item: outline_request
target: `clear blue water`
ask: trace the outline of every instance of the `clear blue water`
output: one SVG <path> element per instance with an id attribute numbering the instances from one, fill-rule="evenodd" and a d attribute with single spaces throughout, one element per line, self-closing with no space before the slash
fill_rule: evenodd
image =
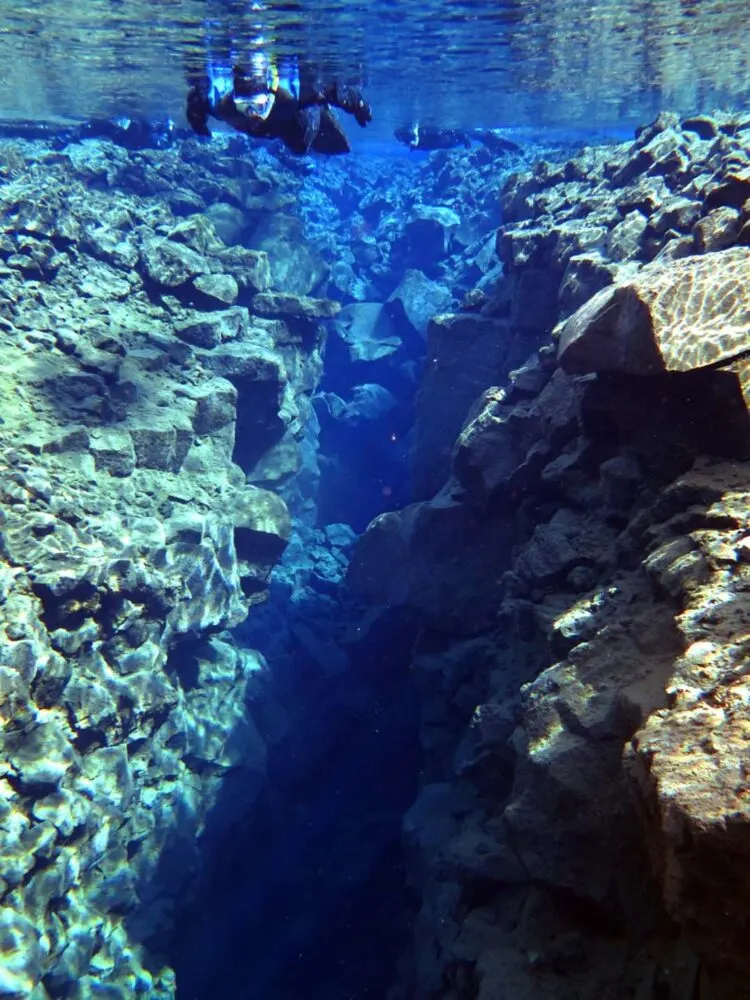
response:
<path id="1" fill-rule="evenodd" d="M 583 4 L 575 0 L 371 0 L 367 3 L 321 0 L 252 3 L 227 0 L 67 0 L 5 0 L 0 11 L 0 116 L 53 117 L 167 113 L 181 119 L 185 65 L 204 56 L 207 46 L 218 53 L 251 51 L 259 45 L 276 54 L 302 54 L 338 73 L 364 81 L 376 112 L 369 138 L 386 137 L 395 126 L 412 117 L 452 127 L 542 125 L 597 127 L 639 123 L 665 106 L 684 112 L 744 104 L 750 92 L 750 33 L 746 30 L 747 0 L 609 0 Z"/>
<path id="2" fill-rule="evenodd" d="M 211 0 L 2 0 L 0 7 L 0 119 L 63 123 L 116 115 L 169 116 L 184 127 L 185 72 L 208 59 L 245 58 L 258 50 L 314 61 L 322 71 L 362 83 L 375 115 L 365 131 L 343 121 L 361 156 L 296 165 L 296 203 L 287 211 L 301 215 L 307 235 L 332 266 L 348 254 L 366 278 L 369 266 L 357 261 L 407 220 L 416 204 L 452 204 L 478 228 L 468 246 L 476 254 L 500 222 L 497 192 L 508 168 L 481 147 L 455 153 L 454 167 L 443 169 L 449 157 L 413 155 L 393 141 L 393 129 L 412 120 L 453 128 L 509 128 L 532 152 L 545 153 L 528 136 L 579 138 L 613 134 L 623 138 L 664 108 L 685 112 L 744 108 L 750 97 L 750 38 L 746 26 L 747 0 L 602 0 L 591 4 L 568 0 L 374 0 L 358 3 L 318 0 L 254 3 Z M 255 609 L 233 639 L 263 652 L 269 661 L 269 689 L 288 716 L 289 733 L 275 744 L 274 725 L 258 726 L 270 748 L 264 786 L 252 810 L 238 817 L 230 831 L 209 826 L 200 846 L 209 881 L 175 913 L 177 935 L 165 945 L 178 975 L 178 1000 L 383 1000 L 408 942 L 412 897 L 406 891 L 406 864 L 400 846 L 401 820 L 421 779 L 420 705 L 411 670 L 414 624 L 395 615 L 360 641 L 348 631 L 363 609 L 348 605 L 342 585 L 306 559 L 314 545 L 303 532 L 290 546 L 266 606 Z M 361 532 L 372 515 L 407 504 L 414 412 L 424 346 L 413 330 L 397 361 L 362 371 L 349 361 L 344 342 L 331 338 L 320 389 L 349 399 L 362 381 L 376 381 L 399 400 L 392 422 L 327 423 L 321 406 L 320 454 L 328 463 L 317 493 L 319 525 L 344 522 Z M 433 266 L 426 246 L 394 254 L 371 295 L 379 304 L 387 299 L 407 267 Z M 455 261 L 446 275 L 434 267 L 456 302 L 478 279 Z M 278 170 L 286 183 L 289 161 L 247 146 L 240 154 Z M 216 815 L 236 810 L 237 777 L 224 783 Z M 224 147 L 196 144 L 185 160 L 223 156 Z M 315 659 L 321 645 L 334 651 L 329 671 Z M 381 207 L 368 213 L 362 202 L 377 188 Z M 303 586 L 292 596 L 295 560 Z M 222 201 L 220 183 L 206 201 Z M 174 860 L 166 850 L 161 864 L 166 871 Z M 318 538 L 316 555 L 331 556 Z"/>

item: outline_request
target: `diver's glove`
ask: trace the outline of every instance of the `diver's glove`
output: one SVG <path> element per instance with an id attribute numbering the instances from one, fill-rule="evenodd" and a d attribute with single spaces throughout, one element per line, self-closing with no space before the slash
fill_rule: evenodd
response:
<path id="1" fill-rule="evenodd" d="M 360 93 L 357 103 L 353 112 L 356 121 L 361 127 L 365 127 L 367 123 L 372 120 L 372 112 L 371 105 L 362 98 Z"/>

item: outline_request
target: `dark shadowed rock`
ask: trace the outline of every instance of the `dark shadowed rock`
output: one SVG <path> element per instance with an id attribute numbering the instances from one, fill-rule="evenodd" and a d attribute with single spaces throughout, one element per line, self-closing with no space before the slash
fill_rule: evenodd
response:
<path id="1" fill-rule="evenodd" d="M 395 247 L 397 252 L 407 264 L 416 267 L 429 267 L 439 262 L 449 252 L 453 236 L 460 224 L 460 217 L 449 207 L 421 205 L 416 207 L 404 227 L 402 234 Z"/>
<path id="2" fill-rule="evenodd" d="M 523 360 L 523 351 L 511 326 L 507 322 L 470 314 L 446 315 L 432 321 L 428 329 L 425 371 L 417 403 L 417 419 L 414 470 L 414 490 L 418 497 L 431 497 L 441 488 L 448 476 L 453 445 L 472 404 L 485 389 L 506 379 L 508 371 Z"/>
<path id="3" fill-rule="evenodd" d="M 355 547 L 347 579 L 354 591 L 371 603 L 405 607 L 417 612 L 435 629 L 466 634 L 485 628 L 494 615 L 501 586 L 501 570 L 510 533 L 508 525 L 482 525 L 469 508 L 456 499 L 447 490 L 428 503 L 414 504 L 398 512 L 381 515 L 373 521 Z"/>
<path id="4" fill-rule="evenodd" d="M 453 454 L 453 471 L 467 493 L 467 501 L 481 510 L 498 495 L 510 498 L 516 493 L 523 493 L 538 481 L 544 467 L 553 455 L 576 435 L 579 429 L 582 388 L 558 370 L 538 396 L 518 403 L 509 402 L 506 390 L 490 389 L 478 400 L 457 440 Z"/>

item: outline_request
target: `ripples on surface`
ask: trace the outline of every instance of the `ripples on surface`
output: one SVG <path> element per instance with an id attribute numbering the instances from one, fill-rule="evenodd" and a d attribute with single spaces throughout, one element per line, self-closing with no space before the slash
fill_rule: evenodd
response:
<path id="1" fill-rule="evenodd" d="M 750 48 L 746 0 L 605 0 L 593 4 L 574 0 L 410 0 L 363 0 L 358 4 L 332 0 L 269 3 L 264 6 L 214 0 L 40 0 L 36 3 L 3 0 L 0 10 L 0 56 L 4 69 L 0 86 L 0 115 L 36 118 L 83 117 L 121 113 L 170 113 L 181 120 L 185 67 L 201 57 L 208 41 L 220 55 L 231 47 L 248 53 L 260 35 L 274 52 L 308 54 L 350 79 L 363 75 L 381 125 L 391 127 L 409 117 L 452 126 L 546 124 L 599 126 L 644 121 L 663 106 L 685 111 L 744 105 L 750 92 Z"/>

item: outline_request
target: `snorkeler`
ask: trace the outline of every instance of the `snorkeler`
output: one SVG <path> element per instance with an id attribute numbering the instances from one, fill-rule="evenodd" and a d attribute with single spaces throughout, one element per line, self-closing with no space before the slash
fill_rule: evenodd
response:
<path id="1" fill-rule="evenodd" d="M 445 129 L 433 126 L 415 123 L 409 126 L 396 129 L 394 133 L 396 139 L 406 145 L 413 150 L 432 150 L 453 148 L 459 146 L 470 148 L 471 144 L 470 136 L 465 131 L 450 129 Z"/>
<path id="2" fill-rule="evenodd" d="M 449 129 L 415 123 L 408 126 L 397 128 L 394 133 L 397 140 L 406 145 L 412 150 L 433 150 L 454 148 L 460 146 L 471 149 L 472 141 L 479 142 L 496 154 L 522 153 L 522 146 L 502 135 L 498 129 L 475 128 L 468 132 L 463 130 Z"/>
<path id="3" fill-rule="evenodd" d="M 312 75 L 301 82 L 296 60 L 289 60 L 278 69 L 274 63 L 257 53 L 249 68 L 238 65 L 217 70 L 212 67 L 192 84 L 188 94 L 186 114 L 191 127 L 200 136 L 211 136 L 207 118 L 213 117 L 254 138 L 279 139 L 294 153 L 303 154 L 312 151 L 329 154 L 350 152 L 349 142 L 333 110 L 335 106 L 353 115 L 362 128 L 372 119 L 371 107 L 364 99 L 359 88 L 334 81 L 325 85 Z"/>

